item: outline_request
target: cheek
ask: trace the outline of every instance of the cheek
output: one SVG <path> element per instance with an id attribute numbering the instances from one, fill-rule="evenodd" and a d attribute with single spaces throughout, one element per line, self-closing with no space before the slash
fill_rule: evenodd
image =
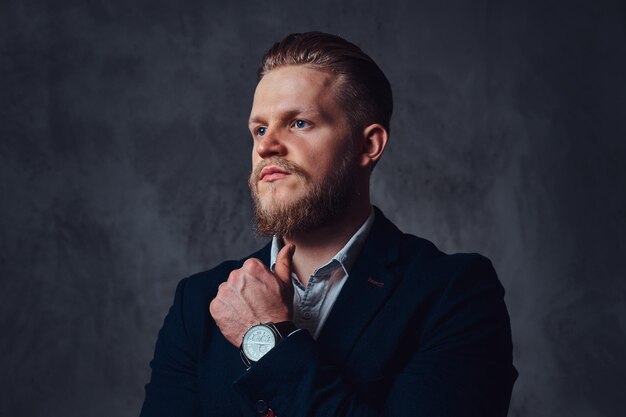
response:
<path id="1" fill-rule="evenodd" d="M 261 161 L 261 159 L 258 155 L 255 150 L 255 146 L 253 146 L 251 157 L 252 169 Z"/>
<path id="2" fill-rule="evenodd" d="M 344 154 L 340 153 L 331 154 L 330 149 L 325 151 L 321 151 L 313 158 L 310 171 L 313 178 L 321 179 L 333 174 L 343 163 L 344 158 Z"/>

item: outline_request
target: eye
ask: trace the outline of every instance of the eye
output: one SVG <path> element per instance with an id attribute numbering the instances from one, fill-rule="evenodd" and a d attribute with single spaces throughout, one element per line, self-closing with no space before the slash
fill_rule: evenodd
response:
<path id="1" fill-rule="evenodd" d="M 310 123 L 306 121 L 299 119 L 295 121 L 294 126 L 298 129 L 303 129 L 310 126 Z"/>
<path id="2" fill-rule="evenodd" d="M 265 127 L 258 127 L 255 132 L 257 136 L 264 136 L 266 132 L 267 128 Z"/>

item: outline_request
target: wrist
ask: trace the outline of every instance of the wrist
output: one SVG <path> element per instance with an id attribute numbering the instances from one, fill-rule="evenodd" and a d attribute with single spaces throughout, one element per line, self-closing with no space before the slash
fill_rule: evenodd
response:
<path id="1" fill-rule="evenodd" d="M 273 322 L 261 323 L 250 327 L 244 334 L 240 348 L 241 359 L 248 368 L 257 362 L 284 339 L 298 330 L 299 330 L 292 321 L 283 321 L 281 322 Z"/>

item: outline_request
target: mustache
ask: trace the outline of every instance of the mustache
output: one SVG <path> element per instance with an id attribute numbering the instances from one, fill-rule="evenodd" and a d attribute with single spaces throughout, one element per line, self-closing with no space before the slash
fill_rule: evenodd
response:
<path id="1" fill-rule="evenodd" d="M 260 176 L 262 169 L 270 165 L 274 165 L 290 173 L 291 174 L 299 176 L 305 179 L 308 179 L 308 175 L 305 170 L 298 165 L 292 162 L 282 158 L 278 157 L 270 157 L 272 158 L 265 159 L 258 163 L 254 168 L 250 176 L 250 182 L 257 182 L 260 180 Z"/>

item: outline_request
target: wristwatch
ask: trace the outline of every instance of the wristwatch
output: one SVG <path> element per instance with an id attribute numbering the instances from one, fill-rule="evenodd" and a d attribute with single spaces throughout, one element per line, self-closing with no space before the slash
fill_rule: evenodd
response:
<path id="1" fill-rule="evenodd" d="M 284 322 L 274 323 L 269 322 L 256 325 L 249 328 L 244 335 L 240 349 L 241 358 L 248 368 L 261 359 L 266 353 L 277 345 L 280 341 L 288 336 L 298 329 L 292 321 L 284 321 Z"/>

